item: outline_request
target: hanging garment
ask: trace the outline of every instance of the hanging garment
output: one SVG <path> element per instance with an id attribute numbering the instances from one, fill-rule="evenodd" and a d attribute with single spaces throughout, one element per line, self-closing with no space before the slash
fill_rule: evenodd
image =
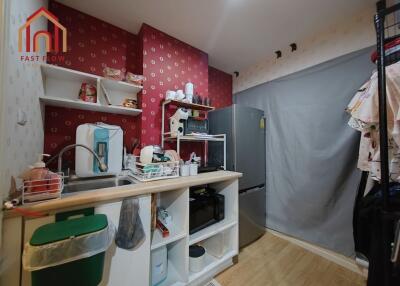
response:
<path id="1" fill-rule="evenodd" d="M 364 191 L 360 189 L 355 208 L 353 224 L 354 230 L 355 247 L 357 252 L 363 254 L 369 261 L 368 286 L 382 286 L 382 278 L 387 267 L 384 254 L 385 246 L 383 238 L 384 234 L 393 239 L 394 221 L 388 221 L 384 229 L 384 213 L 382 209 L 382 192 L 377 182 L 364 198 L 363 195 Z M 361 136 L 359 149 L 358 168 L 364 171 L 369 171 L 371 178 L 379 182 L 381 177 L 380 166 L 379 114 L 378 76 L 375 71 L 369 81 L 363 85 L 350 102 L 346 110 L 351 116 L 349 123 L 351 127 L 361 132 Z M 386 87 L 388 143 L 389 174 L 392 182 L 389 186 L 389 195 L 392 208 L 399 209 L 400 205 L 400 161 L 400 63 L 396 63 L 386 67 Z M 400 276 L 394 276 L 395 272 L 391 271 L 389 285 L 400 285 Z"/>
<path id="2" fill-rule="evenodd" d="M 361 132 L 358 163 L 358 168 L 364 171 L 369 171 L 374 180 L 380 181 L 380 155 L 379 132 L 379 105 L 377 72 L 374 72 L 370 79 L 357 92 L 345 110 L 351 115 L 348 125 Z M 387 109 L 388 141 L 390 179 L 400 183 L 400 62 L 387 66 L 386 71 Z"/>
<path id="3" fill-rule="evenodd" d="M 369 261 L 368 281 L 367 286 L 381 286 L 383 274 L 385 268 L 383 234 L 385 231 L 387 235 L 392 238 L 394 237 L 394 228 L 395 220 L 388 222 L 388 227 L 384 230 L 382 219 L 382 192 L 380 184 L 376 184 L 366 196 L 361 198 L 356 205 L 357 211 L 354 218 L 354 230 L 355 248 L 357 252 L 363 254 Z M 390 183 L 389 188 L 389 195 L 393 208 L 400 209 L 400 184 L 396 183 Z M 391 276 L 391 285 L 400 285 L 400 276 Z"/>

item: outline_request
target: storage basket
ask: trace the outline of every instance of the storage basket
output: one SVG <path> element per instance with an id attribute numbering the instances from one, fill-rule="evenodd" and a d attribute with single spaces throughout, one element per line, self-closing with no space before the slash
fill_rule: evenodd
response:
<path id="1" fill-rule="evenodd" d="M 22 188 L 22 203 L 24 205 L 52 199 L 57 199 L 61 198 L 61 193 L 63 189 L 64 185 L 64 178 L 63 174 L 53 174 L 53 176 L 49 178 L 45 179 L 37 180 L 24 180 Z"/>

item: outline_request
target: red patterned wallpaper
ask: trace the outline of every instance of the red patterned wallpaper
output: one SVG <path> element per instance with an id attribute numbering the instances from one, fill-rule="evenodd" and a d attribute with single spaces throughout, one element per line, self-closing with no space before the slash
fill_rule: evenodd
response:
<path id="1" fill-rule="evenodd" d="M 232 92 L 232 75 L 226 73 L 210 66 L 209 65 L 208 72 L 208 84 L 209 96 L 211 100 L 211 105 L 216 106 L 214 107 L 219 108 L 226 107 L 232 105 L 233 101 Z"/>
<path id="2" fill-rule="evenodd" d="M 65 62 L 58 65 L 68 68 L 102 76 L 104 66 L 131 71 L 135 73 L 140 73 L 141 67 L 138 37 L 119 28 L 69 7 L 54 1 L 49 1 L 49 10 L 57 16 L 62 24 L 67 28 L 68 34 L 68 51 L 65 55 Z M 45 116 L 44 153 L 55 154 L 63 147 L 75 142 L 75 134 L 77 126 L 84 123 L 102 122 L 121 126 L 124 131 L 124 142 L 126 146 L 130 146 L 133 138 L 140 138 L 140 117 L 136 117 L 103 113 L 51 107 L 46 107 Z M 65 156 L 67 160 L 74 162 L 74 152 L 68 152 Z M 54 25 L 49 25 L 50 30 Z"/>
<path id="3" fill-rule="evenodd" d="M 134 35 L 100 20 L 52 0 L 49 4 L 49 10 L 55 14 L 68 29 L 68 51 L 65 55 L 65 63 L 61 66 L 81 71 L 101 75 L 104 66 L 122 69 L 145 75 L 147 79 L 144 84 L 142 99 L 142 106 L 143 112 L 141 117 L 137 117 L 89 112 L 70 109 L 47 107 L 45 121 L 45 152 L 55 153 L 62 147 L 75 141 L 76 127 L 81 123 L 102 121 L 107 116 L 106 123 L 119 125 L 125 130 L 124 142 L 129 145 L 131 140 L 140 136 L 142 145 L 155 144 L 161 144 L 161 103 L 167 90 L 184 89 L 186 82 L 191 81 L 195 86 L 195 92 L 203 97 L 210 97 L 213 105 L 217 107 L 223 107 L 232 103 L 232 77 L 214 68 L 208 67 L 208 58 L 207 54 L 144 23 L 138 36 Z M 181 150 L 186 154 L 195 151 L 200 154 L 202 149 L 200 144 L 185 144 Z M 68 155 L 73 162 L 73 152 Z M 71 124 L 66 128 L 66 124 Z"/>
<path id="4" fill-rule="evenodd" d="M 102 76 L 104 67 L 116 68 L 135 73 L 140 73 L 140 56 L 138 40 L 137 36 L 103 21 L 62 4 L 54 1 L 50 1 L 49 6 L 49 11 L 56 15 L 61 23 L 67 28 L 68 36 L 67 45 L 68 51 L 65 55 L 65 62 L 58 65 L 68 68 Z M 49 25 L 49 29 L 53 29 L 53 25 Z"/>
<path id="5" fill-rule="evenodd" d="M 143 111 L 142 120 L 142 143 L 147 144 L 159 144 L 161 141 L 160 135 L 161 129 L 161 103 L 165 96 L 165 92 L 168 90 L 184 89 L 185 84 L 190 81 L 194 84 L 196 93 L 203 97 L 208 97 L 208 55 L 201 51 L 145 24 L 141 28 L 139 35 L 140 40 L 143 41 L 143 74 L 146 78 L 144 85 L 142 100 L 142 107 Z"/>

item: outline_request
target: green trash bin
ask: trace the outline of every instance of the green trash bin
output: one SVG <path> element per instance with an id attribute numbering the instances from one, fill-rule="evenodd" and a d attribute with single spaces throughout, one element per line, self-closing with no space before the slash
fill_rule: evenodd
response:
<path id="1" fill-rule="evenodd" d="M 102 281 L 105 252 L 113 240 L 115 231 L 113 227 L 108 224 L 107 216 L 100 214 L 96 214 L 79 218 L 61 221 L 42 226 L 35 231 L 31 239 L 29 244 L 25 246 L 23 261 L 25 269 L 31 271 L 32 282 L 32 286 L 96 286 Z"/>

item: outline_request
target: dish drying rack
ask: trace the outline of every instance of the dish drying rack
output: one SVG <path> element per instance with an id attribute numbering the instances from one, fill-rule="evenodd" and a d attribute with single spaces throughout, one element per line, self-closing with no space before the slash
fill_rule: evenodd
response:
<path id="1" fill-rule="evenodd" d="M 169 179 L 179 177 L 179 161 L 158 162 L 156 163 L 147 163 L 147 164 L 139 162 L 139 157 L 135 157 L 136 159 L 135 163 L 135 167 L 132 171 L 132 176 L 136 179 L 142 182 L 145 182 L 165 179 Z"/>
<path id="2" fill-rule="evenodd" d="M 54 199 L 60 199 L 62 191 L 64 187 L 64 174 L 56 173 L 57 176 L 46 179 L 34 180 L 25 180 L 21 186 L 22 196 L 22 204 L 25 205 L 31 204 Z"/>

